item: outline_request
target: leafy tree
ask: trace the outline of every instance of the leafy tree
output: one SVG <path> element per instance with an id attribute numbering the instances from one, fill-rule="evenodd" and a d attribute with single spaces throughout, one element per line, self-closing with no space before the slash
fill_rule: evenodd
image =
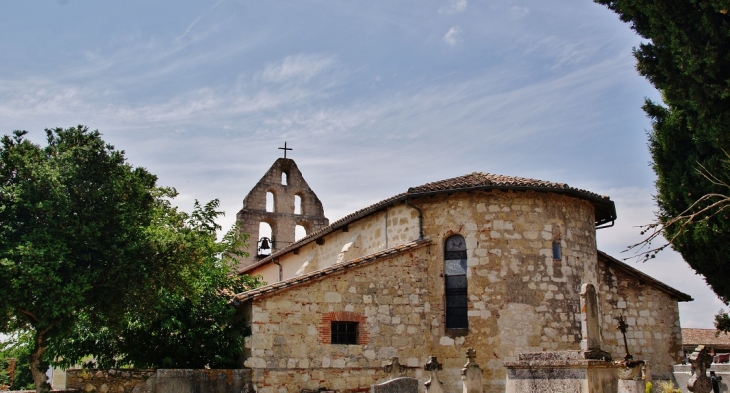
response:
<path id="1" fill-rule="evenodd" d="M 653 122 L 653 128 L 649 135 L 649 146 L 657 179 L 658 222 L 650 227 L 649 231 L 659 230 L 672 246 L 695 271 L 702 275 L 713 290 L 726 304 L 730 301 L 730 282 L 727 278 L 730 262 L 727 257 L 730 253 L 730 223 L 726 209 L 729 195 L 726 184 L 730 174 L 725 165 L 726 152 L 730 152 L 730 48 L 730 0 L 594 0 L 617 13 L 622 21 L 627 22 L 639 35 L 647 40 L 634 50 L 638 71 L 650 81 L 662 94 L 662 104 L 647 99 L 643 108 Z M 646 255 L 651 258 L 666 245 L 650 249 Z"/>
<path id="2" fill-rule="evenodd" d="M 26 131 L 17 131 L 0 139 L 0 289 L 0 331 L 6 332 L 25 329 L 32 333 L 31 370 L 38 393 L 48 389 L 42 365 L 49 343 L 61 343 L 64 337 L 73 337 L 76 326 L 120 327 L 134 313 L 144 323 L 161 310 L 158 296 L 168 290 L 174 297 L 182 293 L 205 294 L 205 280 L 195 281 L 193 277 L 216 279 L 214 272 L 200 273 L 200 267 L 211 268 L 209 257 L 217 249 L 197 233 L 202 229 L 212 234 L 216 228 L 207 217 L 195 216 L 210 213 L 215 204 L 206 209 L 198 209 L 188 221 L 169 204 L 175 190 L 156 187 L 156 177 L 142 168 L 135 168 L 126 162 L 124 153 L 105 143 L 98 132 L 79 125 L 74 128 L 46 130 L 47 144 L 44 148 L 25 139 Z M 191 303 L 198 305 L 205 303 L 192 296 Z"/>
<path id="3" fill-rule="evenodd" d="M 9 377 L 8 368 L 10 359 L 16 359 L 14 377 L 12 385 L 8 386 L 7 390 L 25 390 L 34 388 L 34 383 L 30 368 L 30 362 L 32 347 L 32 337 L 27 331 L 19 331 L 13 333 L 8 341 L 0 344 L 0 386 L 9 384 Z M 47 366 L 47 363 L 42 366 Z"/>
<path id="4" fill-rule="evenodd" d="M 183 287 L 161 286 L 157 291 L 149 313 L 132 308 L 126 311 L 123 320 L 102 326 L 83 317 L 72 335 L 50 343 L 54 358 L 63 359 L 62 364 L 69 367 L 88 355 L 94 356 L 96 367 L 109 368 L 131 365 L 148 368 L 237 368 L 243 344 L 244 327 L 230 302 L 232 295 L 251 289 L 261 284 L 259 278 L 233 274 L 232 268 L 237 263 L 234 258 L 241 246 L 238 228 L 232 228 L 220 241 L 216 241 L 216 233 L 220 228 L 214 219 L 223 213 L 216 211 L 218 201 L 214 200 L 203 207 L 197 203 L 191 216 L 169 208 L 160 229 L 166 233 L 161 237 L 185 246 L 178 257 L 190 261 L 182 272 L 187 282 Z"/>

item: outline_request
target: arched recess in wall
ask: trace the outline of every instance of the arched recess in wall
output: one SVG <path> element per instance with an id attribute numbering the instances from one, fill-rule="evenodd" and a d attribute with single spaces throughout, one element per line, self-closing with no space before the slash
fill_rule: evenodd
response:
<path id="1" fill-rule="evenodd" d="M 288 186 L 288 174 L 286 172 L 282 172 L 281 175 L 281 184 L 286 186 L 287 184 Z"/>
<path id="2" fill-rule="evenodd" d="M 308 231 L 307 230 L 304 226 L 300 225 L 296 225 L 295 228 L 295 241 L 297 241 L 305 237 L 306 237 Z"/>
<path id="3" fill-rule="evenodd" d="M 270 191 L 267 191 L 266 196 L 266 211 L 269 212 L 275 212 L 276 206 L 276 202 L 274 193 Z"/>
<path id="4" fill-rule="evenodd" d="M 468 300 L 466 271 L 467 267 L 467 252 L 465 239 L 460 235 L 453 235 L 446 239 L 444 250 L 444 274 L 445 296 L 445 320 L 447 329 L 468 329 Z"/>
<path id="5" fill-rule="evenodd" d="M 294 197 L 294 214 L 299 214 L 299 215 L 303 214 L 302 207 L 302 199 L 301 195 L 297 194 Z"/>
<path id="6" fill-rule="evenodd" d="M 273 243 L 274 241 L 272 237 L 273 230 L 270 224 L 266 222 L 260 222 L 259 227 L 259 237 L 256 246 L 257 256 L 265 256 L 270 255 L 274 247 Z M 268 245 L 269 249 L 262 248 L 263 243 L 265 238 Z"/>

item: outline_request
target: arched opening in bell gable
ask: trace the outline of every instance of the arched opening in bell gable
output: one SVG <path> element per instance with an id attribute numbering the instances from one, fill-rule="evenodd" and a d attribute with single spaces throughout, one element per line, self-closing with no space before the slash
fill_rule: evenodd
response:
<path id="1" fill-rule="evenodd" d="M 294 214 L 303 214 L 302 207 L 302 199 L 301 195 L 297 194 L 294 197 Z"/>
<path id="2" fill-rule="evenodd" d="M 275 212 L 276 210 L 275 196 L 273 192 L 269 191 L 266 194 L 266 211 L 269 212 Z"/>
<path id="3" fill-rule="evenodd" d="M 274 240 L 272 237 L 272 228 L 270 224 L 266 222 L 260 222 L 259 227 L 259 237 L 257 241 L 256 248 L 256 256 L 267 256 L 271 254 L 273 250 L 274 246 Z"/>

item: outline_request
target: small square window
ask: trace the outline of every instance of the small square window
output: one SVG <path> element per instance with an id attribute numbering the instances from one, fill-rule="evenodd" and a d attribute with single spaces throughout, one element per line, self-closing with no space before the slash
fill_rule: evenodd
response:
<path id="1" fill-rule="evenodd" d="M 331 344 L 357 344 L 358 332 L 358 322 L 347 322 L 337 321 L 335 322 L 331 322 Z"/>

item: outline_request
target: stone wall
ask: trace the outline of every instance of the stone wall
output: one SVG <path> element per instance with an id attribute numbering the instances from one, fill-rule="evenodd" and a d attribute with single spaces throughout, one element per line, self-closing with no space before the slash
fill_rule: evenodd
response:
<path id="1" fill-rule="evenodd" d="M 599 266 L 601 280 L 597 290 L 601 306 L 602 349 L 611 353 L 615 360 L 625 357 L 623 337 L 617 326 L 617 318 L 622 314 L 628 325 L 626 335 L 630 353 L 638 360 L 648 360 L 651 364 L 652 379 L 671 380 L 672 367 L 682 361 L 682 340 L 677 299 L 619 268 L 603 261 Z"/>
<path id="2" fill-rule="evenodd" d="M 155 370 L 133 369 L 109 370 L 94 370 L 74 369 L 67 371 L 67 386 L 68 390 L 75 389 L 82 392 L 113 393 L 242 393 L 253 392 L 251 385 L 251 370 L 204 370 L 162 369 Z"/>
<path id="3" fill-rule="evenodd" d="M 430 310 L 425 262 L 428 248 L 421 248 L 411 252 L 315 280 L 252 300 L 252 336 L 245 341 L 251 356 L 244 365 L 253 368 L 253 378 L 259 393 L 266 393 L 283 391 L 296 392 L 302 389 L 316 390 L 326 388 L 342 391 L 367 391 L 372 384 L 386 379 L 387 375 L 381 368 L 397 355 L 408 368 L 411 376 L 422 377 L 422 367 L 429 350 L 424 344 L 428 337 L 430 320 L 427 316 Z M 330 337 L 322 332 L 324 324 L 339 318 L 363 324 L 359 345 L 330 344 Z"/>
<path id="4" fill-rule="evenodd" d="M 723 364 L 713 363 L 705 375 L 710 376 L 710 371 L 714 371 L 717 377 L 721 377 L 723 379 L 719 382 L 720 392 L 726 392 L 730 391 L 730 364 Z M 692 374 L 690 364 L 680 364 L 673 367 L 673 374 L 675 378 L 676 385 L 681 389 L 683 393 L 690 393 L 687 387 L 687 383 Z"/>
<path id="5" fill-rule="evenodd" d="M 352 260 L 356 258 L 407 243 L 418 238 L 419 234 L 418 219 L 418 211 L 403 204 L 395 206 L 357 221 L 348 226 L 346 230 L 338 230 L 323 237 L 321 242 L 310 242 L 294 252 L 290 252 L 277 259 L 277 263 L 281 265 L 282 281 L 300 274 L 322 269 L 337 263 Z M 252 275 L 262 275 L 264 281 L 268 283 L 274 283 L 279 281 L 279 266 L 271 263 L 248 273 Z"/>
<path id="6" fill-rule="evenodd" d="M 486 391 L 504 392 L 505 372 L 502 362 L 516 359 L 519 353 L 549 350 L 578 350 L 580 341 L 580 284 L 586 282 L 597 283 L 595 236 L 593 206 L 583 200 L 546 193 L 531 192 L 478 191 L 409 201 L 423 210 L 423 232 L 434 241 L 428 249 L 361 267 L 253 300 L 251 355 L 245 365 L 255 368 L 254 381 L 266 381 L 265 391 L 273 391 L 286 385 L 289 391 L 325 387 L 339 390 L 365 388 L 385 376 L 379 368 L 396 355 L 408 367 L 421 367 L 433 354 L 445 365 L 440 377 L 451 392 L 460 390 L 460 370 L 464 363 L 464 352 L 469 346 L 477 349 L 477 361 L 484 369 Z M 444 326 L 443 241 L 452 234 L 461 234 L 466 239 L 468 257 L 469 331 L 447 331 Z M 333 312 L 351 312 L 365 317 L 370 339 L 366 345 L 333 345 L 323 342 L 318 330 L 323 316 Z M 408 206 L 404 213 L 411 237 L 418 233 L 418 212 Z M 562 259 L 553 260 L 552 245 L 554 241 L 561 242 Z M 380 220 L 375 215 L 349 226 L 362 225 Z M 411 376 L 422 378 L 421 371 L 414 369 Z"/>
<path id="7" fill-rule="evenodd" d="M 66 371 L 66 383 L 67 389 L 77 389 L 84 392 L 98 392 L 102 393 L 111 392 L 131 392 L 136 387 L 143 388 L 147 380 L 155 375 L 155 370 L 147 369 L 100 370 L 88 369 L 71 369 Z"/>
<path id="8" fill-rule="evenodd" d="M 464 336 L 444 328 L 443 284 L 439 278 L 429 292 L 432 303 L 431 330 L 432 344 L 444 364 L 451 371 L 450 382 L 456 380 L 464 349 L 474 347 L 479 355 L 477 360 L 484 370 L 485 391 L 504 392 L 505 370 L 502 363 L 517 360 L 520 353 L 579 349 L 581 337 L 579 288 L 583 282 L 596 283 L 595 259 L 596 251 L 593 207 L 586 201 L 548 193 L 503 191 L 478 191 L 411 201 L 423 209 L 424 231 L 433 241 L 428 268 L 430 277 L 439 277 L 443 272 L 443 241 L 452 234 L 461 234 L 466 239 L 468 259 L 469 331 Z M 553 260 L 552 245 L 557 240 L 562 247 L 562 259 Z"/>

